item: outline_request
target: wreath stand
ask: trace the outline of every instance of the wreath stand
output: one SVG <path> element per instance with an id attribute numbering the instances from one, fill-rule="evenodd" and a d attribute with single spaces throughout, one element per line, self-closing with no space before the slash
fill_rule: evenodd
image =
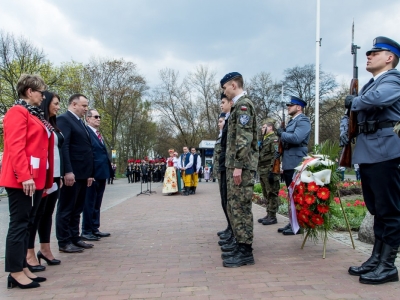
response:
<path id="1" fill-rule="evenodd" d="M 338 188 L 337 192 L 340 203 L 341 209 L 346 223 L 347 227 L 351 240 L 353 248 L 354 250 L 355 248 L 355 246 L 351 231 L 351 229 L 342 203 L 340 193 Z M 327 237 L 328 235 L 327 230 L 324 230 L 323 252 L 323 259 L 325 259 L 326 255 L 326 247 Z M 306 241 L 309 235 L 309 233 L 308 231 L 305 237 L 301 246 L 301 249 L 303 249 Z"/>

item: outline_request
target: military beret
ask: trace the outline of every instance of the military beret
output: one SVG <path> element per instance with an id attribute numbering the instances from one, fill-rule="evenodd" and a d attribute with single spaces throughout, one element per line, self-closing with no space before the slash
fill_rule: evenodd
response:
<path id="1" fill-rule="evenodd" d="M 303 100 L 297 97 L 293 96 L 291 96 L 291 101 L 285 104 L 287 105 L 285 106 L 298 105 L 304 108 L 307 104 L 306 101 Z"/>
<path id="2" fill-rule="evenodd" d="M 221 79 L 220 83 L 221 87 L 222 88 L 224 84 L 236 78 L 241 77 L 243 76 L 239 73 L 237 72 L 232 72 L 227 74 Z"/>
<path id="3" fill-rule="evenodd" d="M 225 118 L 226 117 L 226 113 L 222 113 L 224 112 L 220 113 L 219 118 Z"/>
<path id="4" fill-rule="evenodd" d="M 396 55 L 399 59 L 400 55 L 400 46 L 398 43 L 391 39 L 386 37 L 381 36 L 377 37 L 373 40 L 373 48 L 365 53 L 368 57 L 372 52 L 385 51 L 389 51 Z"/>

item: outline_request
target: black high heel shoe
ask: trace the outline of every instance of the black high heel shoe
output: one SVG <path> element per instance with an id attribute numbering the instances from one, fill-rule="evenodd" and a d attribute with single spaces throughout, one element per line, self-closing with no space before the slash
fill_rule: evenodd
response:
<path id="1" fill-rule="evenodd" d="M 61 261 L 57 259 L 53 259 L 51 260 L 47 258 L 42 254 L 40 250 L 37 253 L 37 258 L 39 262 L 40 265 L 41 263 L 41 259 L 45 260 L 46 261 L 48 265 L 58 265 L 62 262 Z"/>
<path id="2" fill-rule="evenodd" d="M 41 265 L 37 265 L 35 266 L 29 265 L 27 262 L 27 266 L 30 272 L 34 273 L 37 272 L 45 271 L 46 267 Z"/>
<path id="3" fill-rule="evenodd" d="M 30 279 L 35 282 L 39 282 L 37 283 L 42 282 L 43 282 L 47 280 L 45 277 L 38 277 L 34 278 L 28 277 Z"/>
<path id="4" fill-rule="evenodd" d="M 33 281 L 30 283 L 25 285 L 21 284 L 9 274 L 7 282 L 7 288 L 10 289 L 15 288 L 13 287 L 17 286 L 22 289 L 27 289 L 40 287 L 40 284 L 37 282 Z"/>

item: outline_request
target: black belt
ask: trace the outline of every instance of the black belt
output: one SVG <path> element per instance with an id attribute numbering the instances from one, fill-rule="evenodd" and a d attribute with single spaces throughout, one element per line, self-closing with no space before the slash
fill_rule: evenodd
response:
<path id="1" fill-rule="evenodd" d="M 377 128 L 380 129 L 393 127 L 395 126 L 397 122 L 395 121 L 387 121 L 389 122 L 384 122 L 378 123 Z"/>
<path id="2" fill-rule="evenodd" d="M 374 125 L 375 127 L 375 131 L 371 132 L 364 132 L 365 127 L 363 127 L 368 125 L 358 125 L 357 135 L 361 134 L 362 133 L 366 134 L 375 133 L 378 129 L 389 128 L 394 127 L 395 126 L 397 122 L 395 121 L 389 121 L 385 122 L 380 122 Z"/>

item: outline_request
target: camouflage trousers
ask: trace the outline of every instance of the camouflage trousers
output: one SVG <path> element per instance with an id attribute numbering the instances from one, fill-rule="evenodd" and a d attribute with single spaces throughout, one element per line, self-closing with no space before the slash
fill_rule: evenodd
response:
<path id="1" fill-rule="evenodd" d="M 233 173 L 234 169 L 228 167 L 226 171 L 227 191 L 227 197 L 228 201 L 227 206 L 227 210 L 230 222 L 236 239 L 238 243 L 252 244 L 253 240 L 253 224 L 252 201 L 254 182 L 254 176 L 255 172 L 250 170 L 242 169 L 242 181 L 240 185 L 235 185 L 233 179 Z"/>
<path id="2" fill-rule="evenodd" d="M 279 179 L 278 176 L 280 177 L 279 175 L 275 175 L 273 184 L 270 184 L 269 180 L 268 179 L 268 174 L 264 175 L 260 175 L 260 181 L 263 195 L 266 200 L 267 205 L 266 209 L 268 216 L 275 218 L 280 204 L 280 201 L 278 195 L 280 187 Z"/>

